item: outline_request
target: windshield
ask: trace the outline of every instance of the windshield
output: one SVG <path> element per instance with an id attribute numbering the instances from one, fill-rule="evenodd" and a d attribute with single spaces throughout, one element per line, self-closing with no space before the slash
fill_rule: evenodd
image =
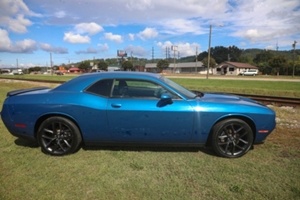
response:
<path id="1" fill-rule="evenodd" d="M 180 85 L 165 77 L 161 77 L 162 82 L 163 81 L 171 87 L 177 91 L 181 94 L 185 96 L 186 98 L 190 99 L 195 98 L 196 94 L 195 94 L 189 90 Z"/>

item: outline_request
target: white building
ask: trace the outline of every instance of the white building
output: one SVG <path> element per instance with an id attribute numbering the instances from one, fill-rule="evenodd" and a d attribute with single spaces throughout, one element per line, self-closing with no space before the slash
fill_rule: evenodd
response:
<path id="1" fill-rule="evenodd" d="M 23 73 L 22 69 L 15 69 L 13 70 L 12 70 L 11 74 L 16 75 L 23 75 Z"/>
<path id="2" fill-rule="evenodd" d="M 238 75 L 244 71 L 246 71 L 250 69 L 254 69 L 258 70 L 259 69 L 255 66 L 251 65 L 247 63 L 233 62 L 224 62 L 220 64 L 214 69 L 214 74 L 221 75 Z"/>
<path id="3" fill-rule="evenodd" d="M 187 62 L 183 63 L 169 63 L 169 67 L 163 71 L 167 73 L 201 73 L 205 74 L 206 72 L 206 67 L 202 65 L 204 64 L 201 62 Z M 158 73 L 159 71 L 159 69 L 157 67 L 157 63 L 147 63 L 145 66 L 145 71 L 150 72 L 154 72 Z"/>

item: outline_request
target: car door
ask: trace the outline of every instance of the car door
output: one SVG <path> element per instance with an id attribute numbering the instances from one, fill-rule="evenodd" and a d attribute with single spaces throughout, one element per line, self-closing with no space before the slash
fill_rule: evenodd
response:
<path id="1" fill-rule="evenodd" d="M 194 121 L 193 111 L 188 102 L 173 95 L 172 103 L 164 103 L 162 99 L 160 99 L 161 93 L 165 94 L 170 91 L 165 90 L 162 86 L 152 82 L 143 80 L 130 80 L 120 79 L 114 81 L 114 91 L 112 97 L 108 99 L 107 109 L 107 113 L 109 128 L 113 141 L 120 142 L 162 143 L 186 143 L 190 142 Z"/>

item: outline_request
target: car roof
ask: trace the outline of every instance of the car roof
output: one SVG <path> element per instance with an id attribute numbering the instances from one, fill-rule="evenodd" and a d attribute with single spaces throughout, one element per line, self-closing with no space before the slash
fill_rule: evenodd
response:
<path id="1" fill-rule="evenodd" d="M 162 76 L 160 74 L 156 74 L 147 72 L 140 72 L 120 71 L 112 71 L 114 72 L 109 72 L 91 73 L 83 74 L 70 80 L 59 86 L 53 89 L 53 91 L 58 91 L 62 90 L 67 91 L 80 91 L 84 89 L 95 82 L 101 79 L 103 79 L 110 78 L 108 79 L 114 78 L 118 79 L 119 78 L 135 79 L 140 78 L 150 80 L 158 79 Z"/>

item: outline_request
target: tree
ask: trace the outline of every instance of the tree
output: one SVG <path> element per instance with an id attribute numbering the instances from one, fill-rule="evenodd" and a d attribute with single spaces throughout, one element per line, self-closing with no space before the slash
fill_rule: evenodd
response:
<path id="1" fill-rule="evenodd" d="M 209 63 L 210 66 L 208 67 L 213 68 L 216 66 L 216 62 L 214 58 L 211 57 L 210 60 L 210 65 Z M 208 57 L 204 58 L 201 62 L 203 63 L 203 65 L 207 67 L 208 65 Z"/>
<path id="2" fill-rule="evenodd" d="M 201 52 L 197 57 L 197 60 L 200 61 L 207 57 L 208 57 L 208 52 L 207 51 L 203 51 L 205 52 Z"/>
<path id="3" fill-rule="evenodd" d="M 245 63 L 254 64 L 253 61 L 253 60 L 250 56 L 246 56 L 244 55 L 239 58 L 239 62 Z"/>
<path id="4" fill-rule="evenodd" d="M 256 65 L 261 73 L 267 75 L 269 75 L 273 73 L 273 69 L 269 64 L 268 62 L 264 63 L 263 63 Z"/>
<path id="5" fill-rule="evenodd" d="M 272 70 L 278 74 L 276 75 L 282 74 L 286 71 L 287 67 L 287 63 L 288 63 L 286 58 L 283 56 L 277 56 L 269 60 L 269 65 L 273 68 Z"/>
<path id="6" fill-rule="evenodd" d="M 133 65 L 131 61 L 125 61 L 122 63 L 122 67 L 124 71 L 132 71 L 133 69 Z"/>
<path id="7" fill-rule="evenodd" d="M 211 48 L 211 57 L 214 58 L 216 63 L 221 63 L 225 61 L 232 61 L 234 62 L 239 61 L 243 51 L 237 47 L 233 45 L 234 46 L 229 46 L 228 48 L 223 46 L 217 46 L 213 48 Z M 201 53 L 198 56 L 198 60 L 202 60 L 207 57 L 208 57 L 208 53 L 206 51 Z"/>
<path id="8" fill-rule="evenodd" d="M 98 69 L 107 71 L 108 67 L 108 64 L 103 60 L 101 60 L 98 64 Z"/>
<path id="9" fill-rule="evenodd" d="M 230 61 L 236 62 L 241 60 L 240 59 L 240 58 L 242 54 L 242 50 L 237 47 L 233 45 L 234 46 L 229 46 L 228 49 L 228 58 L 226 58 Z"/>
<path id="10" fill-rule="evenodd" d="M 217 63 L 221 63 L 225 61 L 228 61 L 229 52 L 228 48 L 221 46 L 216 46 L 215 48 L 211 48 L 211 57 L 213 57 Z"/>
<path id="11" fill-rule="evenodd" d="M 28 73 L 35 72 L 40 72 L 41 71 L 41 67 L 37 66 L 33 67 L 32 67 L 28 69 Z"/>
<path id="12" fill-rule="evenodd" d="M 268 61 L 274 57 L 274 55 L 270 52 L 272 51 L 268 51 L 264 50 L 264 51 L 259 52 L 261 53 L 256 54 L 255 58 L 253 59 L 254 63 L 259 64 L 263 63 L 267 63 Z"/>
<path id="13" fill-rule="evenodd" d="M 295 73 L 293 74 L 298 75 L 300 75 L 300 56 L 296 56 L 295 61 L 293 61 L 291 65 L 290 66 L 296 65 L 295 66 Z"/>
<path id="14" fill-rule="evenodd" d="M 262 74 L 272 74 L 274 70 L 273 69 L 269 64 L 269 61 L 275 56 L 269 51 L 264 50 L 256 54 L 254 58 L 253 57 L 253 62 L 255 63 L 259 70 Z"/>
<path id="15" fill-rule="evenodd" d="M 168 60 L 164 60 L 162 59 L 157 62 L 157 67 L 159 70 L 159 72 L 162 72 L 163 70 L 168 68 L 169 67 L 169 63 Z"/>
<path id="16" fill-rule="evenodd" d="M 80 69 L 83 71 L 88 71 L 90 67 L 90 62 L 88 61 L 84 61 L 80 63 L 78 67 Z"/>
<path id="17" fill-rule="evenodd" d="M 117 65 L 119 62 L 117 58 L 108 58 L 104 60 L 106 61 L 105 62 L 109 65 Z"/>

